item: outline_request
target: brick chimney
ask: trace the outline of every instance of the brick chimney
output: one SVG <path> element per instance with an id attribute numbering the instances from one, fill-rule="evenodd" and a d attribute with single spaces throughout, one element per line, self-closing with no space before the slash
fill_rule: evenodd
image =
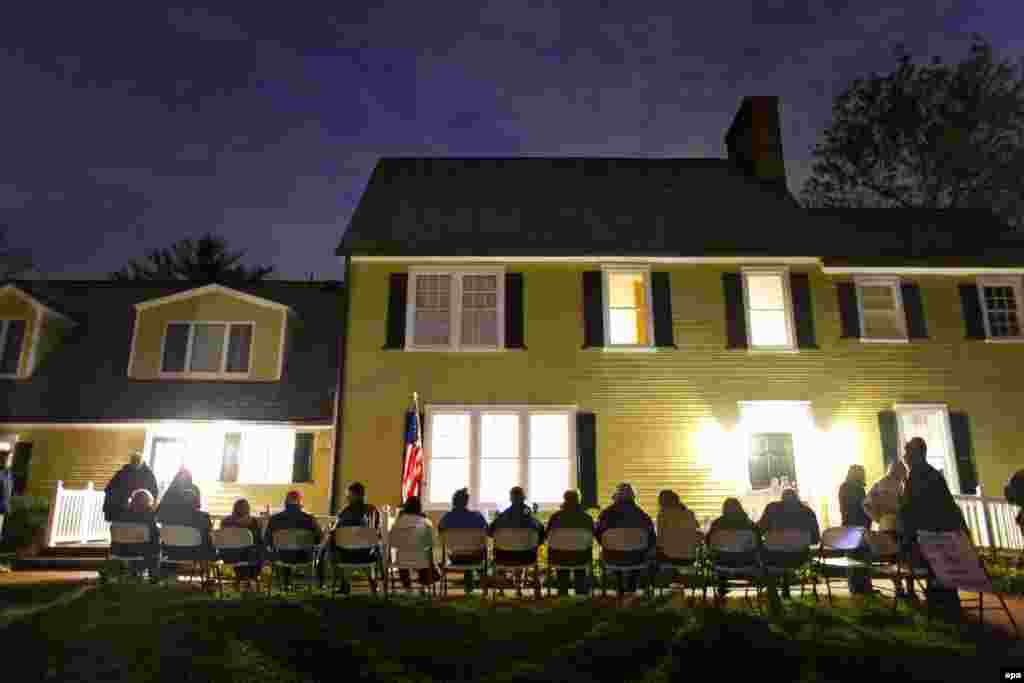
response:
<path id="1" fill-rule="evenodd" d="M 725 137 L 729 159 L 746 173 L 761 180 L 785 184 L 786 178 L 782 145 L 779 110 L 779 98 L 775 96 L 748 96 L 743 98 L 739 109 Z"/>

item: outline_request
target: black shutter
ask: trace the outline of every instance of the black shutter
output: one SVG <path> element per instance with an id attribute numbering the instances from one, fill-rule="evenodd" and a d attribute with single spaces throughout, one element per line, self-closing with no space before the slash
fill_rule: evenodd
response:
<path id="1" fill-rule="evenodd" d="M 966 339 L 986 339 L 985 329 L 979 297 L 978 285 L 973 284 L 960 284 L 959 289 L 966 332 Z"/>
<path id="2" fill-rule="evenodd" d="M 387 314 L 387 324 L 385 349 L 403 349 L 405 345 L 408 281 L 408 273 L 391 273 L 389 280 L 389 294 Z"/>
<path id="3" fill-rule="evenodd" d="M 790 277 L 791 293 L 793 306 L 797 340 L 797 347 L 803 349 L 814 349 L 818 348 L 816 343 L 812 302 L 809 277 L 806 273 L 792 273 Z"/>
<path id="4" fill-rule="evenodd" d="M 13 484 L 13 495 L 18 496 L 26 495 L 25 494 L 29 477 L 29 470 L 32 452 L 32 442 L 16 442 L 14 449 L 14 455 L 12 468 Z"/>
<path id="5" fill-rule="evenodd" d="M 961 412 L 951 412 L 949 416 L 959 481 L 962 494 L 975 494 L 978 486 L 978 479 L 973 457 L 971 436 L 968 415 Z"/>
<path id="6" fill-rule="evenodd" d="M 883 411 L 878 414 L 878 419 L 881 442 L 883 461 L 886 471 L 899 457 L 900 452 L 897 419 L 896 413 L 892 411 Z"/>
<path id="7" fill-rule="evenodd" d="M 594 413 L 578 412 L 577 417 L 577 436 L 576 440 L 577 458 L 577 469 L 578 487 L 580 491 L 581 505 L 585 508 L 598 508 L 597 489 L 596 417 Z"/>
<path id="8" fill-rule="evenodd" d="M 602 271 L 585 271 L 582 275 L 583 296 L 584 342 L 583 348 L 598 347 L 604 346 L 604 319 L 602 288 Z"/>
<path id="9" fill-rule="evenodd" d="M 927 339 L 928 335 L 921 293 L 918 285 L 913 283 L 901 283 L 901 292 L 906 320 L 909 340 L 922 339 Z"/>
<path id="10" fill-rule="evenodd" d="M 312 481 L 312 463 L 314 439 L 314 433 L 297 433 L 293 457 L 293 475 L 292 479 L 294 483 L 304 483 Z"/>
<path id="11" fill-rule="evenodd" d="M 852 338 L 859 339 L 861 334 L 859 314 L 855 284 L 849 282 L 837 283 L 837 289 L 841 327 L 841 338 Z"/>
<path id="12" fill-rule="evenodd" d="M 668 272 L 653 272 L 651 275 L 652 299 L 654 319 L 654 346 L 663 347 L 675 348 L 673 337 L 670 279 Z"/>
<path id="13" fill-rule="evenodd" d="M 24 320 L 9 320 L 5 344 L 0 357 L 0 372 L 7 374 L 16 374 L 18 371 L 19 361 L 21 357 L 22 345 L 25 333 L 26 324 Z"/>
<path id="14" fill-rule="evenodd" d="M 525 349 L 524 338 L 523 280 L 523 273 L 506 273 L 505 278 L 505 348 Z"/>
<path id="15" fill-rule="evenodd" d="M 726 325 L 727 347 L 731 349 L 740 348 L 747 348 L 748 344 L 742 277 L 741 273 L 723 273 L 722 277 L 726 310 Z"/>

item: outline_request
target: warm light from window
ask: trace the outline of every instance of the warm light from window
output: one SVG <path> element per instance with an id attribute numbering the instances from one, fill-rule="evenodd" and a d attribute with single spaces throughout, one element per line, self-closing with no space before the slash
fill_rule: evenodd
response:
<path id="1" fill-rule="evenodd" d="M 645 345 L 649 343 L 647 330 L 649 314 L 647 304 L 645 276 L 643 272 L 613 272 L 608 272 L 609 316 L 609 343 L 613 345 Z"/>

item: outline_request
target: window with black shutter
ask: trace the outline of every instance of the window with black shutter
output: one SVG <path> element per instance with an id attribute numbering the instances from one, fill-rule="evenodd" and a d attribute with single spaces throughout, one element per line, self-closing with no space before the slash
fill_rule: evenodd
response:
<path id="1" fill-rule="evenodd" d="M 511 349 L 525 349 L 524 328 L 525 324 L 524 315 L 524 286 L 522 273 L 505 273 L 505 347 Z"/>
<path id="2" fill-rule="evenodd" d="M 604 312 L 602 300 L 602 271 L 587 271 L 582 273 L 584 340 L 583 348 L 598 348 L 604 346 Z"/>

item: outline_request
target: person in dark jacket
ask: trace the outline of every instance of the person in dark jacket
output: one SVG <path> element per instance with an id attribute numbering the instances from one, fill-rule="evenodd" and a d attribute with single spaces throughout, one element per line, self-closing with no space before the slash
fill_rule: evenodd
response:
<path id="1" fill-rule="evenodd" d="M 155 521 L 154 498 L 147 489 L 139 489 L 132 494 L 127 508 L 114 523 L 133 523 L 146 525 L 149 530 L 149 543 L 133 543 L 129 544 L 111 543 L 111 554 L 122 556 L 141 556 L 146 558 L 145 565 L 149 571 L 152 578 L 156 577 L 159 558 L 159 530 Z"/>
<path id="2" fill-rule="evenodd" d="M 488 528 L 487 521 L 479 511 L 468 509 L 470 494 L 468 489 L 462 488 L 454 493 L 452 499 L 452 509 L 444 514 L 439 522 L 438 529 L 440 533 L 453 529 L 474 529 L 486 532 Z M 472 593 L 474 586 L 474 571 L 463 571 L 464 589 L 466 594 Z M 481 561 L 480 556 L 459 557 L 452 554 L 452 563 L 476 564 Z"/>
<path id="3" fill-rule="evenodd" d="M 120 469 L 109 482 L 104 491 L 105 495 L 103 509 L 106 521 L 116 521 L 127 509 L 130 498 L 135 491 L 142 489 L 148 491 L 155 499 L 158 493 L 156 478 L 152 471 L 143 461 L 142 452 L 134 451 L 130 457 L 130 462 Z"/>
<path id="4" fill-rule="evenodd" d="M 9 463 L 9 451 L 0 452 L 0 541 L 3 537 L 3 531 L 4 521 L 9 511 L 10 503 L 13 496 L 13 477 L 8 465 Z"/>
<path id="5" fill-rule="evenodd" d="M 201 501 L 195 488 L 191 487 L 183 490 L 172 506 L 162 505 L 157 512 L 156 519 L 161 525 L 161 542 L 164 554 L 168 560 L 204 562 L 210 562 L 216 559 L 216 553 L 212 541 L 212 521 L 209 514 L 201 510 Z M 170 525 L 192 527 L 200 533 L 201 543 L 198 548 L 183 548 L 167 545 L 168 537 L 166 527 Z"/>
<path id="6" fill-rule="evenodd" d="M 164 493 L 157 506 L 157 518 L 160 522 L 161 515 L 161 511 L 165 506 L 170 507 L 185 505 L 187 507 L 191 507 L 191 501 L 186 503 L 184 499 L 187 491 L 191 490 L 195 498 L 201 499 L 201 492 L 199 488 L 193 481 L 191 473 L 184 465 L 182 465 L 169 485 Z"/>
<path id="7" fill-rule="evenodd" d="M 1022 533 L 1024 533 L 1024 470 L 1019 470 L 1010 478 L 1004 490 L 1004 494 L 1007 502 L 1020 508 L 1015 520 Z"/>
<path id="8" fill-rule="evenodd" d="M 635 528 L 647 530 L 647 547 L 642 551 L 623 553 L 602 549 L 602 554 L 605 559 L 614 562 L 633 564 L 640 564 L 654 560 L 656 545 L 656 530 L 653 519 L 637 505 L 635 493 L 631 485 L 623 482 L 616 488 L 612 505 L 601 512 L 595 527 L 595 536 L 600 543 L 607 531 L 617 528 Z M 616 574 L 620 583 L 619 588 L 631 593 L 636 591 L 638 576 L 636 572 L 630 572 L 623 581 L 622 573 Z M 648 570 L 647 575 L 648 581 L 653 578 Z"/>
<path id="9" fill-rule="evenodd" d="M 582 529 L 594 533 L 594 519 L 580 506 L 579 495 L 576 490 L 569 490 L 564 493 L 562 507 L 552 515 L 547 526 L 546 536 L 550 538 L 552 531 L 559 529 Z M 589 592 L 586 572 L 580 571 L 558 570 L 558 588 L 560 597 L 568 594 L 570 572 L 574 575 L 574 587 L 577 595 L 582 595 Z M 585 551 L 576 552 L 552 550 L 549 546 L 548 562 L 570 565 L 589 564 L 592 560 L 592 549 L 588 547 Z"/>
<path id="10" fill-rule="evenodd" d="M 382 538 L 383 526 L 383 517 L 376 507 L 366 502 L 365 486 L 360 482 L 355 482 L 348 487 L 348 505 L 340 511 L 332 527 L 328 532 L 328 541 L 323 545 L 318 561 L 318 576 L 321 587 L 324 583 L 325 564 L 330 561 L 357 564 L 382 560 L 379 548 L 361 549 L 344 549 L 336 546 L 334 532 L 339 527 L 364 527 L 376 530 L 378 539 Z M 341 592 L 346 595 L 352 590 L 347 575 L 341 579 Z"/>
<path id="11" fill-rule="evenodd" d="M 788 530 L 792 529 L 806 531 L 811 545 L 820 543 L 820 528 L 816 515 L 812 509 L 801 501 L 796 490 L 792 488 L 788 488 L 782 492 L 781 501 L 775 501 L 767 505 L 757 525 L 759 531 L 763 534 L 773 531 Z M 790 595 L 789 581 L 791 577 L 787 574 L 781 575 L 782 595 L 788 599 Z"/>
<path id="12" fill-rule="evenodd" d="M 264 542 L 281 561 L 292 563 L 310 562 L 313 558 L 303 551 L 277 550 L 274 545 L 274 532 L 292 529 L 299 529 L 311 531 L 314 544 L 319 544 L 322 537 L 322 530 L 314 517 L 303 511 L 302 506 L 302 494 L 297 490 L 292 490 L 286 495 L 284 510 L 270 517 L 265 533 Z M 283 567 L 283 577 L 286 584 L 290 579 L 290 568 Z"/>
<path id="13" fill-rule="evenodd" d="M 846 479 L 839 489 L 838 495 L 840 506 L 842 526 L 853 527 L 862 527 L 867 530 L 871 528 L 871 520 L 863 508 L 867 493 L 866 488 L 866 475 L 863 467 L 855 464 L 849 467 Z M 864 570 L 859 568 L 850 568 L 848 576 L 848 587 L 851 594 L 868 594 L 874 592 L 868 573 Z"/>
<path id="14" fill-rule="evenodd" d="M 926 459 L 927 447 L 923 438 L 915 437 L 906 444 L 904 458 L 909 470 L 901 508 L 904 532 L 903 542 L 913 554 L 919 556 L 919 551 L 916 547 L 918 531 L 946 532 L 963 531 L 970 538 L 969 530 L 962 512 L 956 503 L 941 472 L 929 464 Z M 940 586 L 936 582 L 930 567 L 926 590 L 926 599 L 930 606 L 942 611 L 947 618 L 958 621 L 962 615 L 958 591 Z"/>
<path id="15" fill-rule="evenodd" d="M 537 533 L 538 539 L 538 546 L 531 550 L 512 551 L 494 550 L 495 563 L 529 564 L 536 562 L 539 545 L 543 543 L 545 539 L 545 530 L 543 524 L 534 517 L 530 508 L 525 503 L 525 493 L 521 487 L 516 486 L 510 489 L 510 499 L 511 505 L 494 519 L 489 526 L 488 533 L 492 538 L 497 530 L 509 528 L 534 529 Z M 541 589 L 539 575 L 535 582 L 535 590 L 539 596 Z"/>
<path id="16" fill-rule="evenodd" d="M 749 517 L 737 498 L 731 497 L 723 501 L 722 515 L 713 521 L 709 528 L 707 536 L 709 543 L 713 538 L 716 532 L 722 530 L 749 531 L 753 532 L 758 550 L 761 544 L 761 534 L 759 528 Z M 718 596 L 723 597 L 729 592 L 726 577 L 719 577 L 718 590 Z M 724 566 L 729 564 L 729 560 L 724 558 L 720 561 Z"/>
<path id="17" fill-rule="evenodd" d="M 239 550 L 220 550 L 220 557 L 227 562 L 253 562 L 257 564 L 233 568 L 236 574 L 241 579 L 251 579 L 259 575 L 261 568 L 262 554 L 259 550 L 262 546 L 262 532 L 259 520 L 251 515 L 251 508 L 249 503 L 245 498 L 236 500 L 234 504 L 232 514 L 221 521 L 220 529 L 233 528 L 239 528 L 249 530 L 252 534 L 255 545 L 251 548 Z"/>

